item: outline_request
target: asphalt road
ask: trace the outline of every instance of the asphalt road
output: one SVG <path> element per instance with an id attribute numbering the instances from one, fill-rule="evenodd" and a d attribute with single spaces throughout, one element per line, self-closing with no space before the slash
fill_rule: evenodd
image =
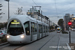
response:
<path id="1" fill-rule="evenodd" d="M 70 34 L 66 34 L 58 33 L 55 31 L 56 32 L 51 32 L 48 34 L 50 35 L 44 38 L 29 44 L 21 46 L 18 45 L 14 46 L 9 46 L 11 45 L 1 48 L 0 50 L 14 50 L 14 49 L 17 50 L 68 50 L 66 43 L 69 43 L 69 37 L 68 39 L 69 35 Z M 75 42 L 75 38 L 74 40 L 75 36 L 75 31 L 71 31 L 71 35 L 72 39 L 71 37 L 72 42 Z M 15 49 L 15 48 L 16 48 L 17 49 Z"/>

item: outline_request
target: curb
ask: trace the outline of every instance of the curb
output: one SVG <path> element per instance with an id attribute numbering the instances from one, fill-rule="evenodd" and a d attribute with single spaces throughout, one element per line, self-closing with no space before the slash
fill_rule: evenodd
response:
<path id="1" fill-rule="evenodd" d="M 3 45 L 7 44 L 9 42 L 5 42 L 5 43 L 0 44 L 0 46 Z"/>
<path id="2" fill-rule="evenodd" d="M 67 46 L 69 50 L 71 50 L 71 49 L 68 43 L 66 43 Z"/>

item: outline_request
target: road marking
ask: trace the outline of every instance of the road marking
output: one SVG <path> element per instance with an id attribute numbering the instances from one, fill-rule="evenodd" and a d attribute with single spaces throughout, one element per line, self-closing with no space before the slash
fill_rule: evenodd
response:
<path id="1" fill-rule="evenodd" d="M 60 33 L 58 36 L 59 39 L 58 40 L 57 46 L 57 50 L 59 50 L 60 38 Z"/>
<path id="2" fill-rule="evenodd" d="M 70 46 L 69 46 L 67 42 L 68 49 L 71 50 Z"/>

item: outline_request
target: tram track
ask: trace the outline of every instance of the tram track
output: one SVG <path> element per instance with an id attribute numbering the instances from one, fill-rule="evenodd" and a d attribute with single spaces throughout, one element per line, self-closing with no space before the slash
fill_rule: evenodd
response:
<path id="1" fill-rule="evenodd" d="M 0 44 L 0 49 L 5 47 L 9 45 L 8 42 L 7 42 Z"/>
<path id="2" fill-rule="evenodd" d="M 60 34 L 56 34 L 50 38 L 47 42 L 44 43 L 38 50 L 46 50 L 46 48 L 48 48 L 49 45 L 49 49 L 51 49 L 51 50 L 59 50 L 59 46 L 60 46 Z M 56 40 L 57 38 L 58 40 Z M 52 43 L 54 43 L 52 44 Z M 47 47 L 45 48 L 45 47 Z M 54 39 L 55 39 L 55 40 Z M 45 49 L 44 49 L 45 48 Z"/>
<path id="3" fill-rule="evenodd" d="M 41 46 L 38 50 L 41 50 L 50 40 L 54 38 L 56 34 L 55 35 L 51 37 L 48 41 Z"/>
<path id="4" fill-rule="evenodd" d="M 25 45 L 17 45 L 15 46 L 15 45 L 8 45 L 8 46 L 2 48 L 2 50 L 18 50 L 19 49 L 19 50 L 24 47 L 23 46 L 26 46 L 26 45 L 29 46 L 30 44 L 28 45 L 28 44 L 25 44 Z M 55 35 L 51 36 L 51 38 L 48 39 L 48 41 L 47 40 L 43 43 L 44 45 L 41 46 L 40 48 L 39 47 L 36 49 L 41 50 L 41 48 L 43 48 L 50 40 L 53 39 L 54 37 L 56 37 L 56 34 Z M 34 44 L 32 43 L 31 45 Z M 3 48 L 5 48 L 3 49 Z M 39 41 L 39 40 L 38 40 Z M 45 42 L 46 42 L 46 43 Z M 39 45 L 38 45 L 39 46 Z M 38 48 L 39 48 L 39 49 Z"/>
<path id="5" fill-rule="evenodd" d="M 0 49 L 4 48 L 10 45 L 11 44 L 4 44 L 2 45 L 1 43 L 0 48 Z"/>
<path id="6" fill-rule="evenodd" d="M 17 49 L 22 47 L 26 44 L 20 45 L 12 45 L 8 44 L 6 45 L 0 46 L 0 50 L 6 50 L 4 49 L 11 50 L 17 50 Z"/>
<path id="7" fill-rule="evenodd" d="M 21 46 L 20 46 L 16 48 L 14 48 L 14 50 L 18 50 L 16 49 L 23 47 L 25 45 Z"/>
<path id="8" fill-rule="evenodd" d="M 12 45 L 7 42 L 0 44 L 0 50 L 6 50 L 3 48 L 8 48 L 8 50 L 11 48 L 14 48 L 11 50 L 15 50 L 25 45 L 28 45 L 26 44 L 19 44 L 15 45 L 17 44 L 13 45 Z"/>
<path id="9" fill-rule="evenodd" d="M 9 43 L 7 42 L 3 43 L 1 43 L 0 46 L 7 44 Z"/>
<path id="10" fill-rule="evenodd" d="M 21 46 L 14 49 L 15 50 L 16 50 L 24 46 Z M 31 42 L 33 43 L 40 40 L 40 39 L 38 40 Z M 46 36 L 42 38 L 41 39 L 42 39 L 46 37 L 48 36 Z M 31 44 L 29 43 L 25 45 Z"/>
<path id="11" fill-rule="evenodd" d="M 8 50 L 11 48 L 13 48 L 10 50 L 16 50 L 26 45 L 30 44 L 31 43 L 21 45 L 17 44 L 19 45 L 12 45 L 8 43 L 4 43 L 6 44 L 1 44 L 0 46 L 0 50 L 4 50 L 7 49 L 8 47 Z M 45 37 L 44 36 L 44 38 L 45 38 Z M 5 48 L 6 49 L 4 49 L 4 48 Z"/>
<path id="12" fill-rule="evenodd" d="M 38 49 L 36 50 L 40 50 L 50 41 L 51 41 L 52 38 L 53 40 L 54 36 L 55 38 L 57 34 L 54 35 L 46 42 Z M 60 38 L 60 33 L 58 36 L 57 47 L 55 50 L 59 50 Z M 19 47 L 18 47 L 13 50 L 17 50 L 23 46 Z"/>

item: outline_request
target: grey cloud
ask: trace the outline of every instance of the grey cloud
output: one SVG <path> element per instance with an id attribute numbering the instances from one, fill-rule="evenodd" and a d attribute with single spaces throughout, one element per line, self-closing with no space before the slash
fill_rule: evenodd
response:
<path id="1" fill-rule="evenodd" d="M 10 0 L 10 16 L 14 15 L 15 12 L 16 12 L 18 7 L 23 7 L 23 12 L 26 13 L 28 9 L 29 10 L 32 6 L 35 6 L 35 3 L 40 6 L 42 6 L 42 10 L 44 15 L 46 15 L 46 16 L 51 16 L 52 15 L 52 16 L 62 15 L 63 16 L 65 15 L 65 13 L 71 13 L 71 14 L 73 13 L 74 14 L 74 10 L 75 10 L 74 4 L 75 5 L 75 1 L 74 0 L 56 0 L 56 7 L 55 7 L 55 0 L 38 0 L 36 1 L 36 0 L 34 0 L 34 2 L 32 0 Z M 0 0 L 0 2 L 2 2 L 3 4 L 5 6 L 3 7 L 3 12 L 5 12 L 6 18 L 8 17 L 7 12 L 8 10 L 7 10 L 7 7 L 8 5 L 7 5 L 7 2 Z M 57 8 L 57 13 L 56 13 L 56 8 Z M 34 3 L 34 2 L 36 2 Z M 6 8 L 6 9 L 5 9 Z"/>

